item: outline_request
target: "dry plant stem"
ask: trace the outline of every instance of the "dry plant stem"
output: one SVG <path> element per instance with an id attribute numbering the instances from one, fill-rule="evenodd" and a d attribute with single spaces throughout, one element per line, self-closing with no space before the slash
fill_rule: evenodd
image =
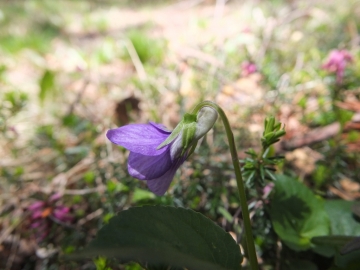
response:
<path id="1" fill-rule="evenodd" d="M 280 270 L 280 263 L 281 255 L 282 245 L 280 240 L 278 238 L 276 245 L 276 268 L 274 269 L 279 270 Z"/>
<path id="2" fill-rule="evenodd" d="M 196 106 L 192 112 L 196 114 L 202 107 L 210 107 L 216 110 L 221 118 L 226 131 L 227 136 L 233 164 L 236 178 L 242 212 L 243 219 L 244 223 L 246 240 L 249 258 L 250 265 L 251 269 L 255 270 L 259 269 L 257 259 L 254 242 L 251 226 L 250 216 L 249 213 L 243 180 L 237 154 L 234 138 L 229 122 L 223 110 L 216 104 L 212 102 L 208 101 L 203 101 Z"/>
<path id="3" fill-rule="evenodd" d="M 12 242 L 11 249 L 11 253 L 9 257 L 8 256 L 8 261 L 7 261 L 5 270 L 11 270 L 16 256 L 17 254 L 17 249 L 18 249 L 20 244 L 19 243 L 19 237 L 16 233 L 15 237 L 15 241 Z"/>
<path id="4" fill-rule="evenodd" d="M 124 44 L 128 52 L 136 70 L 138 74 L 139 78 L 142 82 L 146 80 L 147 80 L 147 76 L 146 72 L 133 44 L 129 39 L 125 39 L 124 42 Z"/>
<path id="5" fill-rule="evenodd" d="M 89 214 L 85 217 L 79 220 L 76 225 L 79 229 L 80 228 L 86 223 L 93 219 L 97 218 L 98 217 L 102 214 L 103 214 L 103 208 L 102 210 L 101 208 Z"/>

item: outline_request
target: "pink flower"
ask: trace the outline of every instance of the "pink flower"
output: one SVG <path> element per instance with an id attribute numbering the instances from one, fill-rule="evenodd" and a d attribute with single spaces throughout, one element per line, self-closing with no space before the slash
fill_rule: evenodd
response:
<path id="1" fill-rule="evenodd" d="M 326 62 L 322 65 L 322 68 L 332 73 L 336 73 L 336 79 L 337 83 L 341 83 L 344 76 L 344 71 L 346 66 L 348 62 L 352 62 L 353 58 L 350 53 L 346 50 L 332 50 L 329 55 Z"/>
<path id="2" fill-rule="evenodd" d="M 241 75 L 244 77 L 249 76 L 249 75 L 254 73 L 258 71 L 256 66 L 255 63 L 246 61 L 241 64 Z"/>
<path id="3" fill-rule="evenodd" d="M 35 212 L 37 210 L 41 209 L 45 206 L 45 202 L 41 201 L 37 201 L 35 202 L 28 207 L 28 211 L 29 210 L 33 212 Z"/>
<path id="4" fill-rule="evenodd" d="M 48 236 L 51 227 L 54 222 L 68 223 L 73 221 L 73 217 L 70 212 L 70 208 L 62 205 L 58 202 L 61 197 L 61 194 L 54 194 L 44 201 L 36 201 L 27 208 L 30 213 L 30 228 L 35 229 L 35 235 L 38 241 L 44 240 Z"/>

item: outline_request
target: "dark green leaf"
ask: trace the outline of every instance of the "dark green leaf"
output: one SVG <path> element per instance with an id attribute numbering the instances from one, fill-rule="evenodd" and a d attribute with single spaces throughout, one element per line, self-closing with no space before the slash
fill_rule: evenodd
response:
<path id="1" fill-rule="evenodd" d="M 311 240 L 314 244 L 321 245 L 325 245 L 329 246 L 340 247 L 344 245 L 353 239 L 353 237 L 349 236 L 318 236 L 320 237 L 315 237 Z"/>
<path id="2" fill-rule="evenodd" d="M 224 269 L 241 269 L 241 264 L 242 258 L 239 247 L 228 233 L 225 232 L 210 220 L 202 215 L 191 210 L 179 208 L 156 206 L 146 206 L 142 207 L 137 207 L 121 212 L 99 231 L 97 236 L 83 252 L 72 258 L 82 258 L 92 256 L 100 256 L 115 257 L 119 259 L 123 262 L 135 261 L 145 265 L 149 265 L 183 267 L 194 270 L 212 269 L 217 270 Z"/>
<path id="3" fill-rule="evenodd" d="M 360 218 L 360 204 L 358 203 L 354 204 L 356 203 L 353 204 L 351 209 L 353 214 L 356 215 L 357 218 Z M 360 137 L 359 138 L 360 140 Z"/>
<path id="4" fill-rule="evenodd" d="M 358 251 L 355 251 L 345 255 L 341 255 L 340 253 L 336 253 L 335 258 L 335 262 L 336 266 L 340 267 L 340 269 L 349 270 L 357 270 L 359 269 L 360 261 L 360 250 L 356 250 Z"/>
<path id="5" fill-rule="evenodd" d="M 324 211 L 324 204 L 322 200 L 318 198 L 303 184 L 296 180 L 286 176 L 278 175 L 275 184 L 275 186 L 269 212 L 275 231 L 284 242 L 286 245 L 295 250 L 305 250 L 311 247 L 311 238 L 317 236 L 328 235 L 330 230 L 328 214 Z"/>

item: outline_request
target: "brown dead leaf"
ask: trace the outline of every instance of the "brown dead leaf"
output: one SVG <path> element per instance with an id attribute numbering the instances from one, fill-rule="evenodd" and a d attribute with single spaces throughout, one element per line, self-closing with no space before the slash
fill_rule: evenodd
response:
<path id="1" fill-rule="evenodd" d="M 329 191 L 341 198 L 348 201 L 352 201 L 353 199 L 354 198 L 350 195 L 332 186 L 329 186 Z"/>
<path id="2" fill-rule="evenodd" d="M 235 241 L 237 241 L 237 236 L 235 232 L 231 231 L 229 231 L 229 233 L 234 240 Z"/>
<path id="3" fill-rule="evenodd" d="M 304 148 L 299 148 L 291 152 L 286 153 L 285 156 L 286 160 L 289 162 L 293 165 L 295 170 L 303 177 L 310 174 L 315 170 L 316 166 L 316 162 L 321 159 L 323 159 L 323 157 L 324 156 L 308 147 L 302 147 Z"/>
<path id="4" fill-rule="evenodd" d="M 346 192 L 342 190 L 335 188 L 337 187 L 329 186 L 329 191 L 343 199 L 348 201 L 352 201 L 360 198 L 360 192 Z"/>
<path id="5" fill-rule="evenodd" d="M 352 179 L 346 178 L 344 178 L 340 180 L 340 184 L 343 190 L 347 192 L 355 192 L 360 191 L 360 184 L 351 180 Z"/>
<path id="6" fill-rule="evenodd" d="M 344 102 L 336 102 L 336 105 L 341 108 L 347 110 L 353 111 L 355 112 L 359 112 L 360 110 L 360 101 L 348 101 Z"/>
<path id="7" fill-rule="evenodd" d="M 247 107 L 256 105 L 263 100 L 264 95 L 265 91 L 260 84 L 262 77 L 260 73 L 255 73 L 245 77 L 238 79 L 235 83 L 224 86 L 221 91 L 216 98 L 216 102 L 222 107 L 232 109 L 236 108 L 240 106 L 246 105 Z"/>
<path id="8" fill-rule="evenodd" d="M 349 122 L 347 123 L 346 123 L 344 128 L 346 131 L 351 130 L 360 130 L 360 122 Z"/>
<path id="9" fill-rule="evenodd" d="M 35 253 L 37 245 L 33 239 L 21 239 L 16 235 L 9 235 L 5 240 L 0 246 L 0 269 L 22 269 L 22 267 L 27 258 Z M 10 258 L 12 259 L 11 268 L 5 268 L 6 264 Z"/>
<path id="10" fill-rule="evenodd" d="M 116 121 L 119 126 L 128 124 L 131 118 L 133 118 L 138 117 L 141 112 L 140 107 L 139 109 L 140 100 L 134 96 L 130 96 L 130 97 L 124 99 L 117 103 L 115 110 L 115 115 Z"/>

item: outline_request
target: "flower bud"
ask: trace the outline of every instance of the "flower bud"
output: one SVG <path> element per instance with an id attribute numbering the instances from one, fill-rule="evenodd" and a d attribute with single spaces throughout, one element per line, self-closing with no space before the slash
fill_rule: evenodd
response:
<path id="1" fill-rule="evenodd" d="M 214 109 L 210 107 L 204 107 L 198 112 L 197 117 L 197 121 L 196 130 L 194 138 L 196 140 L 198 140 L 206 134 L 214 125 L 217 119 L 218 115 L 218 114 L 215 109 Z"/>
<path id="2" fill-rule="evenodd" d="M 201 138 L 212 128 L 216 121 L 218 116 L 217 111 L 210 107 L 203 107 L 198 113 L 195 118 L 189 116 L 196 116 L 194 115 L 185 115 L 181 131 L 177 137 L 173 142 L 170 152 L 172 158 L 179 157 L 177 156 L 182 155 Z"/>
<path id="3" fill-rule="evenodd" d="M 196 114 L 185 114 L 181 122 L 178 124 L 169 137 L 158 146 L 157 149 L 158 150 L 171 143 L 170 155 L 173 160 L 184 154 L 191 147 L 212 128 L 216 121 L 218 116 L 216 110 L 210 107 L 204 107 Z"/>

